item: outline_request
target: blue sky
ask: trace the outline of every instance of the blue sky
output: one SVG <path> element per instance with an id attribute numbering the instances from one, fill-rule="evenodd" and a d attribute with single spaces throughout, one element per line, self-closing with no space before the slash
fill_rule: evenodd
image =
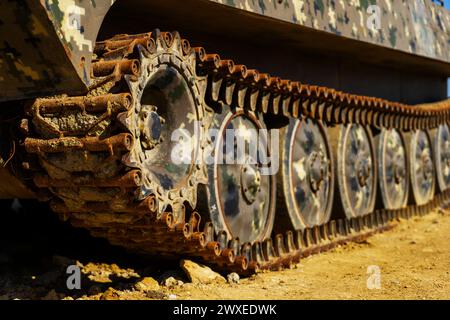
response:
<path id="1" fill-rule="evenodd" d="M 445 0 L 445 4 L 446 8 L 450 10 L 450 0 Z M 448 97 L 450 97 L 450 77 L 448 80 Z"/>

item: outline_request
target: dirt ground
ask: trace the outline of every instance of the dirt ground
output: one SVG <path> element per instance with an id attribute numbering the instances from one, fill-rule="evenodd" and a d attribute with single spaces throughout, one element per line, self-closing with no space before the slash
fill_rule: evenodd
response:
<path id="1" fill-rule="evenodd" d="M 36 243 L 23 240 L 12 249 L 8 246 L 11 242 L 0 241 L 0 272 L 0 299 L 193 299 L 416 299 L 450 299 L 450 212 L 439 210 L 424 217 L 401 222 L 392 231 L 376 235 L 362 243 L 352 243 L 321 254 L 304 259 L 295 269 L 278 272 L 268 272 L 240 280 L 239 284 L 222 283 L 202 284 L 191 284 L 186 275 L 179 267 L 177 262 L 162 265 L 150 260 L 141 260 L 110 248 L 105 243 L 87 242 L 83 248 L 71 246 L 35 252 L 28 259 L 21 257 L 32 249 Z M 69 264 L 77 264 L 82 271 L 81 290 L 68 290 L 66 284 L 67 276 L 66 269 Z M 368 289 L 368 280 L 375 280 L 373 272 L 378 267 L 380 272 L 380 287 L 375 289 L 377 282 L 369 281 L 373 289 Z"/>

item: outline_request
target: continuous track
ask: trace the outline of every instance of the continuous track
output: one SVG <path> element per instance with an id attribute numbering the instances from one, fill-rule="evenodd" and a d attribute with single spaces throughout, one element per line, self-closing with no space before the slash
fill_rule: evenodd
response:
<path id="1" fill-rule="evenodd" d="M 35 100 L 27 109 L 27 116 L 20 124 L 25 137 L 25 147 L 30 156 L 28 167 L 32 172 L 34 184 L 45 199 L 51 199 L 51 208 L 65 220 L 69 220 L 74 226 L 89 229 L 93 236 L 106 238 L 112 243 L 140 253 L 172 257 L 188 257 L 199 259 L 223 272 L 253 273 L 259 270 L 289 268 L 303 257 L 330 249 L 347 241 L 358 241 L 393 227 L 398 219 L 425 214 L 435 207 L 449 205 L 450 190 L 436 195 L 432 201 L 422 206 L 410 206 L 397 210 L 378 210 L 362 217 L 351 219 L 334 220 L 322 225 L 300 231 L 286 231 L 261 242 L 240 243 L 238 239 L 227 239 L 227 232 L 214 230 L 213 224 L 203 212 L 196 212 L 196 186 L 204 183 L 203 168 L 197 168 L 196 179 L 174 194 L 159 192 L 147 181 L 145 168 L 129 160 L 144 133 L 137 134 L 133 117 L 135 103 L 131 83 L 139 83 L 139 75 L 151 69 L 142 59 L 170 60 L 171 54 L 181 58 L 177 63 L 194 77 L 198 83 L 198 95 L 204 95 L 204 114 L 199 116 L 206 130 L 210 124 L 215 105 L 222 104 L 246 110 L 290 117 L 310 117 L 329 125 L 355 123 L 381 128 L 394 128 L 404 131 L 419 129 L 431 129 L 450 120 L 450 101 L 430 105 L 410 106 L 378 99 L 348 94 L 322 87 L 311 86 L 271 76 L 221 58 L 216 54 L 209 54 L 202 48 L 193 48 L 176 33 L 155 32 L 132 36 L 120 35 L 97 44 L 92 71 L 94 84 L 87 95 L 82 97 L 62 96 Z"/>

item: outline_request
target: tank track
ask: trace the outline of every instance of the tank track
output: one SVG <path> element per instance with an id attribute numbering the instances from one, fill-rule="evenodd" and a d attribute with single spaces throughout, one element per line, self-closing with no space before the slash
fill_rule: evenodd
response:
<path id="1" fill-rule="evenodd" d="M 179 213 L 160 201 L 167 201 L 157 193 L 139 197 L 136 190 L 143 184 L 143 175 L 139 168 L 124 165 L 122 160 L 129 154 L 136 139 L 132 131 L 122 123 L 132 105 L 131 93 L 122 85 L 126 79 L 137 77 L 140 71 L 139 54 L 151 55 L 161 51 L 172 51 L 174 47 L 186 57 L 195 57 L 196 74 L 206 80 L 205 99 L 208 105 L 219 102 L 253 111 L 289 117 L 310 117 L 331 125 L 354 123 L 382 128 L 395 128 L 405 131 L 420 129 L 431 129 L 450 120 L 450 102 L 416 106 L 410 106 L 378 99 L 348 94 L 326 88 L 302 84 L 274 77 L 221 58 L 216 54 L 209 54 L 202 48 L 191 48 L 189 43 L 176 33 L 154 31 L 134 36 L 120 35 L 97 44 L 92 71 L 94 82 L 87 96 L 77 97 L 60 96 L 36 100 L 26 108 L 26 116 L 19 126 L 26 137 L 24 143 L 30 159 L 26 166 L 32 172 L 34 184 L 43 200 L 50 200 L 51 208 L 64 220 L 69 220 L 74 226 L 88 229 L 93 236 L 105 238 L 110 242 L 138 253 L 170 257 L 188 257 L 202 261 L 221 272 L 236 272 L 245 275 L 261 270 L 289 268 L 306 256 L 331 249 L 348 241 L 360 241 L 374 234 L 393 228 L 398 219 L 425 214 L 434 208 L 449 205 L 450 190 L 437 194 L 431 202 L 421 206 L 410 206 L 397 210 L 378 210 L 363 217 L 335 220 L 322 225 L 300 231 L 286 231 L 262 242 L 240 244 L 238 239 L 227 239 L 226 233 L 214 231 L 213 224 L 203 215 L 184 204 L 193 203 L 182 194 L 178 195 L 180 206 Z"/>

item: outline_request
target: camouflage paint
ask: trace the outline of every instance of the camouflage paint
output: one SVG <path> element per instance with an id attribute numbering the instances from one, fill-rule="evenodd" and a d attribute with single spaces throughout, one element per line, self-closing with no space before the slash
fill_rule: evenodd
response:
<path id="1" fill-rule="evenodd" d="M 90 80 L 90 64 L 93 48 L 102 20 L 114 1 L 84 0 L 24 0 L 20 1 L 0 1 L 0 16 L 0 101 L 41 96 L 60 93 L 79 94 L 85 92 Z"/>
<path id="2" fill-rule="evenodd" d="M 321 123 L 308 119 L 297 120 L 291 119 L 288 127 L 283 130 L 284 137 L 280 145 L 282 164 L 281 171 L 283 188 L 278 191 L 290 196 L 284 198 L 288 214 L 295 230 L 308 228 L 323 224 L 329 221 L 333 202 L 334 182 L 334 161 L 332 157 L 326 130 Z"/>
<path id="3" fill-rule="evenodd" d="M 423 205 L 432 199 L 435 192 L 436 184 L 435 168 L 433 164 L 434 160 L 430 138 L 427 132 L 422 130 L 418 130 L 411 134 L 409 155 L 410 159 L 410 173 L 411 177 L 413 194 L 417 205 Z"/>
<path id="4" fill-rule="evenodd" d="M 427 0 L 293 0 L 209 0 L 219 3 L 284 21 L 350 38 L 375 44 L 410 53 L 448 62 L 450 61 L 450 12 L 442 7 L 438 6 Z M 377 5 L 380 9 L 381 16 L 380 29 L 374 30 L 367 27 L 367 22 L 372 15 L 370 5 Z"/>

